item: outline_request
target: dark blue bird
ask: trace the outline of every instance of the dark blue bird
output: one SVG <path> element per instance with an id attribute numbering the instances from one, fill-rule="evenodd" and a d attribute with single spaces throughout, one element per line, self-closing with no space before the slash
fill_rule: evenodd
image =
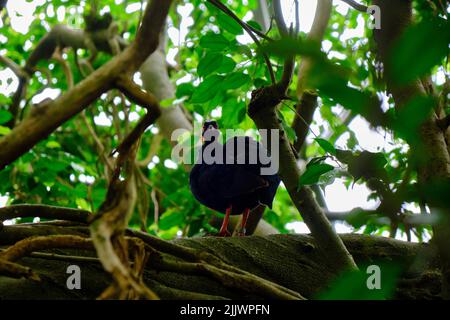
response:
<path id="1" fill-rule="evenodd" d="M 245 235 L 245 227 L 250 211 L 260 205 L 265 205 L 271 208 L 274 196 L 281 180 L 277 174 L 267 175 L 262 175 L 261 169 L 270 166 L 271 159 L 262 144 L 247 136 L 239 136 L 229 139 L 224 145 L 219 142 L 220 132 L 216 121 L 206 121 L 203 126 L 202 137 L 203 143 L 197 160 L 190 174 L 190 187 L 193 194 L 198 201 L 209 208 L 225 214 L 224 220 L 219 233 L 220 236 L 230 235 L 227 229 L 229 216 L 243 214 L 240 235 Z"/>

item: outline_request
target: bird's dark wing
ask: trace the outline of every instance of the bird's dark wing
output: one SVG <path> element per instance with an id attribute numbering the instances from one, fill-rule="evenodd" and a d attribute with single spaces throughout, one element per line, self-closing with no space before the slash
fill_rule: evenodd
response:
<path id="1" fill-rule="evenodd" d="M 216 195 L 223 198 L 232 198 L 246 195 L 260 188 L 267 187 L 268 183 L 266 180 L 248 171 L 243 167 L 237 165 L 235 166 L 223 165 L 209 168 L 209 172 L 203 175 L 200 183 L 207 186 L 210 191 Z"/>
<path id="2" fill-rule="evenodd" d="M 224 146 L 224 154 L 227 164 L 231 163 L 243 165 L 247 167 L 247 170 L 253 172 L 254 174 L 261 175 L 260 168 L 271 166 L 271 158 L 266 148 L 260 143 L 251 137 L 245 136 L 239 136 L 228 139 Z"/>

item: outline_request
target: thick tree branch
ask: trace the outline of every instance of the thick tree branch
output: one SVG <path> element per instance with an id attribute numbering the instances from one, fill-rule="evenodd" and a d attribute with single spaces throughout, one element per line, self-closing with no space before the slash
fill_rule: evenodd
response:
<path id="1" fill-rule="evenodd" d="M 141 27 L 133 44 L 100 68 L 95 71 L 73 88 L 50 103 L 38 113 L 26 118 L 7 135 L 0 139 L 0 170 L 34 146 L 38 142 L 46 137 L 62 124 L 81 111 L 94 101 L 103 93 L 111 88 L 118 77 L 127 74 L 133 74 L 140 65 L 157 46 L 159 38 L 171 1 L 167 0 L 153 0 L 147 7 Z"/>
<path id="2" fill-rule="evenodd" d="M 153 259 L 151 264 L 156 270 L 178 272 L 185 274 L 196 274 L 200 275 L 204 274 L 218 281 L 226 287 L 238 289 L 251 293 L 255 291 L 255 288 L 264 298 L 271 299 L 294 300 L 307 300 L 297 293 L 286 290 L 281 290 L 273 285 L 273 284 L 261 278 L 255 276 L 249 273 L 245 274 L 237 274 L 225 269 L 219 268 L 215 266 L 200 262 L 201 263 L 177 262 L 163 259 L 157 260 Z"/>
<path id="3" fill-rule="evenodd" d="M 37 217 L 46 219 L 71 221 L 83 223 L 87 223 L 92 214 L 87 210 L 77 209 L 45 205 L 23 204 L 19 204 L 0 208 L 0 222 L 6 220 L 17 218 L 33 217 Z"/>
<path id="4" fill-rule="evenodd" d="M 445 131 L 446 130 L 450 127 L 450 115 L 447 115 L 446 117 L 439 119 L 435 120 L 437 121 L 437 125 L 443 130 Z"/>
<path id="5" fill-rule="evenodd" d="M 65 48 L 71 48 L 75 50 L 80 49 L 84 49 L 102 51 L 113 54 L 110 44 L 110 37 L 113 36 L 115 41 L 117 41 L 120 49 L 125 49 L 128 45 L 119 35 L 112 35 L 104 30 L 95 32 L 91 32 L 80 29 L 74 29 L 64 25 L 55 25 L 40 41 L 27 60 L 25 67 L 28 73 L 33 73 L 35 68 L 40 61 L 50 59 L 55 51 L 59 48 L 61 50 Z M 86 40 L 91 38 L 91 42 Z"/>
<path id="6" fill-rule="evenodd" d="M 79 29 L 73 29 L 63 25 L 55 25 L 40 41 L 27 60 L 22 72 L 20 75 L 16 73 L 19 79 L 19 84 L 18 88 L 13 96 L 12 103 L 9 110 L 14 118 L 7 124 L 12 128 L 18 120 L 20 103 L 25 97 L 29 80 L 36 70 L 37 64 L 42 60 L 47 60 L 51 58 L 58 48 L 61 50 L 67 47 L 73 48 L 76 52 L 77 49 L 90 49 L 95 51 L 99 50 L 108 52 L 112 52 L 109 43 L 109 34 L 105 32 L 89 33 Z M 125 48 L 126 44 L 122 38 L 116 36 L 115 41 L 120 44 L 120 48 Z M 86 41 L 90 39 L 93 41 Z M 75 51 L 75 58 L 77 56 Z"/>
<path id="7" fill-rule="evenodd" d="M 277 26 L 281 35 L 285 37 L 289 35 L 289 31 L 284 20 L 283 13 L 282 14 L 281 0 L 274 0 L 273 2 L 273 6 L 274 16 Z"/>
<path id="8" fill-rule="evenodd" d="M 330 18 L 332 7 L 332 0 L 321 0 L 323 1 L 318 1 L 313 24 L 311 29 L 308 35 L 308 39 L 312 41 L 321 42 L 324 36 Z M 297 96 L 300 99 L 305 89 L 305 85 L 306 79 L 311 68 L 313 60 L 307 57 L 303 57 L 303 58 L 298 71 Z"/>
<path id="9" fill-rule="evenodd" d="M 414 98 L 428 95 L 419 78 L 406 85 L 399 85 L 392 81 L 390 59 L 393 48 L 397 40 L 408 26 L 413 22 L 412 0 L 374 0 L 373 4 L 379 6 L 381 10 L 381 24 L 383 28 L 374 30 L 374 38 L 376 42 L 378 58 L 383 62 L 385 70 L 385 76 L 389 92 L 393 95 L 396 109 L 400 110 Z M 420 128 L 420 141 L 415 141 L 412 150 L 415 157 L 420 160 L 418 167 L 419 183 L 423 185 L 435 181 L 448 181 L 450 177 L 450 158 L 443 131 L 438 125 L 436 114 L 432 113 L 423 123 Z M 450 248 L 447 243 L 450 236 L 450 208 L 442 208 L 431 199 L 426 199 L 430 207 L 434 207 L 443 214 L 442 223 L 434 228 L 434 237 L 441 256 L 444 280 L 443 293 L 446 298 L 450 298 Z"/>
<path id="10" fill-rule="evenodd" d="M 124 233 L 135 207 L 137 195 L 134 173 L 135 159 L 140 137 L 146 128 L 153 123 L 161 113 L 158 101 L 153 95 L 145 92 L 127 76 L 122 76 L 116 80 L 115 85 L 122 93 L 132 101 L 139 104 L 147 109 L 147 114 L 140 120 L 135 128 L 124 139 L 117 149 L 119 154 L 111 181 L 109 185 L 107 195 L 96 216 L 90 228 L 93 241 L 103 267 L 114 277 L 114 283 L 104 291 L 99 298 L 145 297 L 151 299 L 158 299 L 157 295 L 142 282 L 142 275 L 140 271 L 148 257 L 147 253 L 143 250 L 142 241 L 138 239 L 133 242 L 124 239 Z M 129 242 L 136 251 L 134 267 L 130 268 L 127 247 Z M 121 173 L 124 179 L 120 180 Z"/>
<path id="11" fill-rule="evenodd" d="M 299 211 L 312 234 L 324 254 L 328 255 L 329 261 L 327 262 L 337 270 L 348 269 L 355 269 L 356 265 L 341 240 L 336 234 L 324 213 L 315 200 L 312 192 L 309 188 L 305 187 L 298 188 L 300 173 L 288 139 L 282 128 L 275 111 L 276 107 L 284 97 L 286 91 L 279 91 L 279 86 L 272 86 L 255 90 L 252 94 L 252 98 L 248 108 L 248 114 L 254 120 L 259 130 L 264 129 L 269 130 L 268 134 L 267 141 L 271 141 L 271 134 L 270 129 L 278 130 L 280 134 L 279 139 L 276 143 L 277 146 L 265 145 L 271 154 L 271 147 L 279 147 L 279 174 L 290 195 L 292 200 Z"/>
<path id="12" fill-rule="evenodd" d="M 267 130 L 266 147 L 271 154 L 272 147 L 278 148 L 279 158 L 279 174 L 289 193 L 291 198 L 317 242 L 323 253 L 329 255 L 328 263 L 338 270 L 357 268 L 355 262 L 327 219 L 323 211 L 317 203 L 311 190 L 307 187 L 298 188 L 300 174 L 292 148 L 276 114 L 275 110 L 278 104 L 285 98 L 287 89 L 289 85 L 294 64 L 293 59 L 287 58 L 285 64 L 282 79 L 275 85 L 258 89 L 252 92 L 252 96 L 251 101 L 248 107 L 248 114 L 253 119 L 259 130 Z M 326 17 L 326 23 L 328 20 L 331 8 L 331 1 L 327 0 L 325 5 L 320 1 L 325 9 L 319 15 Z M 276 129 L 279 133 L 279 140 L 272 146 L 271 130 Z M 284 21 L 279 16 L 278 21 L 280 32 L 286 32 L 286 28 L 283 28 Z"/>
<path id="13" fill-rule="evenodd" d="M 297 139 L 294 144 L 295 150 L 300 153 L 305 140 L 309 132 L 309 128 L 313 118 L 316 109 L 318 105 L 318 95 L 313 91 L 305 91 L 305 83 L 314 61 L 307 57 L 303 57 L 298 71 L 297 96 L 300 102 L 296 105 L 296 113 L 292 126 L 296 133 Z M 308 39 L 320 42 L 322 41 L 330 18 L 332 7 L 332 1 L 328 0 L 321 1 L 318 1 L 313 24 L 311 29 L 308 35 Z"/>
<path id="14" fill-rule="evenodd" d="M 0 259 L 3 259 L 12 262 L 16 261 L 23 257 L 28 255 L 33 252 L 47 249 L 58 248 L 65 248 L 88 249 L 92 250 L 94 248 L 91 240 L 82 237 L 69 235 L 50 235 L 52 236 L 35 237 L 27 238 L 20 241 L 0 253 Z"/>
<path id="15" fill-rule="evenodd" d="M 171 258 L 170 262 L 183 260 L 191 263 L 197 261 L 195 256 L 199 251 L 209 254 L 233 267 L 267 280 L 300 293 L 307 298 L 314 298 L 328 287 L 335 271 L 327 266 L 324 256 L 317 249 L 317 243 L 308 235 L 279 235 L 266 237 L 220 238 L 211 237 L 191 239 L 179 239 L 168 242 L 158 239 L 154 240 L 147 234 L 139 233 L 142 237 L 150 240 L 146 243 L 164 254 L 164 258 Z M 441 274 L 436 267 L 436 259 L 432 253 L 428 264 L 420 264 L 424 253 L 430 253 L 430 246 L 426 244 L 409 243 L 388 238 L 363 235 L 340 235 L 358 263 L 399 263 L 406 268 L 398 280 L 394 298 L 403 299 L 440 299 L 439 288 L 441 284 Z M 236 299 L 260 299 L 265 297 L 259 290 L 253 290 L 243 295 L 243 290 L 237 285 L 226 285 L 216 279 L 208 272 L 192 268 L 188 270 L 170 271 L 156 271 L 149 260 L 144 272 L 144 281 L 163 299 L 221 298 Z M 32 298 L 59 299 L 63 298 L 80 299 L 80 294 L 74 294 L 74 290 L 57 290 L 59 286 L 64 286 L 67 280 L 66 268 L 68 261 L 31 256 L 20 260 L 27 268 L 31 267 L 37 274 L 42 275 L 40 284 L 36 284 L 32 281 L 3 277 L 0 283 L 0 294 L 4 299 Z M 110 283 L 110 276 L 99 268 L 96 261 L 82 263 L 83 268 L 83 298 L 95 299 L 100 291 Z M 56 227 L 47 233 L 63 232 L 64 227 Z M 8 226 L 8 231 L 23 229 L 21 226 Z M 176 254 L 170 249 L 172 245 L 179 249 L 180 254 Z M 34 225 L 32 229 L 39 233 L 42 226 Z M 71 255 L 74 251 L 63 249 L 61 253 Z M 85 251 L 77 251 L 77 255 L 90 254 Z M 42 291 L 42 286 L 56 289 Z M 0 232 L 0 245 L 5 244 Z M 185 256 L 180 252 L 188 252 Z"/>
<path id="16" fill-rule="evenodd" d="M 295 66 L 295 56 L 290 56 L 285 59 L 283 68 L 283 72 L 280 80 L 276 85 L 278 91 L 284 93 L 286 98 L 286 93 L 291 82 Z M 297 36 L 297 28 L 294 35 L 293 30 L 289 31 L 284 20 L 282 13 L 280 0 L 276 0 L 273 2 L 274 8 L 274 12 L 276 23 L 282 37 Z M 247 222 L 248 229 L 251 233 L 246 234 L 252 235 L 255 230 L 261 219 L 262 219 L 265 207 L 261 206 L 255 209 L 250 213 L 250 218 Z M 238 217 L 238 222 L 242 221 L 242 216 Z M 297 17 L 297 27 L 299 24 L 298 15 Z M 236 228 L 234 232 L 237 232 Z"/>
<path id="17" fill-rule="evenodd" d="M 313 119 L 315 111 L 318 105 L 318 97 L 316 93 L 310 92 L 304 92 L 299 103 L 297 104 L 296 109 L 296 113 L 291 127 L 295 130 L 297 139 L 295 140 L 294 145 L 295 150 L 300 154 L 302 148 L 309 132 L 309 129 Z"/>
<path id="18" fill-rule="evenodd" d="M 118 89 L 132 102 L 137 104 L 147 109 L 148 112 L 157 113 L 158 117 L 161 112 L 158 100 L 150 93 L 144 91 L 137 85 L 128 77 L 120 77 L 116 80 L 115 84 Z"/>

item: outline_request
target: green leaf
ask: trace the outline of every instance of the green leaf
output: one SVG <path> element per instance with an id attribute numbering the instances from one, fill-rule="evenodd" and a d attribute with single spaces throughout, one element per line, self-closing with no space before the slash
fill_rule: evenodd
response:
<path id="1" fill-rule="evenodd" d="M 239 124 L 243 121 L 244 121 L 245 118 L 247 113 L 247 110 L 244 103 L 244 108 L 241 108 L 238 113 L 237 119 L 237 123 Z"/>
<path id="2" fill-rule="evenodd" d="M 0 126 L 0 136 L 10 134 L 8 133 L 12 130 L 10 128 L 2 126 Z"/>
<path id="3" fill-rule="evenodd" d="M 1 94 L 3 95 L 0 95 L 0 105 L 9 105 L 10 103 L 10 98 L 5 96 L 6 95 Z"/>
<path id="4" fill-rule="evenodd" d="M 307 166 L 306 170 L 300 178 L 299 181 L 298 188 L 299 190 L 302 186 L 316 184 L 319 180 L 322 175 L 333 170 L 334 168 L 333 166 L 328 164 L 317 162 L 316 162 L 311 164 L 311 163 Z"/>
<path id="5" fill-rule="evenodd" d="M 55 172 L 60 172 L 66 169 L 69 165 L 69 163 L 59 160 L 55 160 L 53 161 L 52 161 L 50 166 L 48 166 L 48 169 Z"/>
<path id="6" fill-rule="evenodd" d="M 223 56 L 222 62 L 220 67 L 215 71 L 218 73 L 229 73 L 234 70 L 236 66 L 236 62 L 231 58 L 226 56 Z"/>
<path id="7" fill-rule="evenodd" d="M 323 57 L 323 53 L 320 51 L 320 44 L 316 41 L 311 40 L 307 39 L 294 39 L 289 37 L 285 37 L 279 40 L 273 41 L 267 43 L 262 46 L 261 50 L 274 55 L 284 57 L 288 57 L 296 55 L 300 55 L 312 57 Z"/>
<path id="8" fill-rule="evenodd" d="M 315 140 L 322 148 L 323 149 L 327 152 L 333 155 L 336 155 L 336 150 L 334 146 L 328 141 L 324 139 L 320 138 L 315 138 Z"/>
<path id="9" fill-rule="evenodd" d="M 185 221 L 185 216 L 181 213 L 172 209 L 169 209 L 163 214 L 159 222 L 159 226 L 161 230 L 167 230 L 173 227 L 177 226 L 181 226 Z"/>
<path id="10" fill-rule="evenodd" d="M 348 85 L 348 80 L 351 74 L 351 70 L 342 67 L 323 60 L 319 63 L 315 63 L 308 74 L 307 81 L 307 88 L 316 88 L 325 96 L 340 104 L 345 108 L 350 110 L 356 114 L 360 114 L 374 126 L 385 125 L 386 120 L 386 116 L 379 106 L 379 101 L 374 95 L 367 91 L 361 91 Z"/>
<path id="11" fill-rule="evenodd" d="M 91 206 L 90 205 L 85 199 L 81 198 L 76 198 L 76 200 L 75 201 L 78 207 L 85 210 L 92 210 Z"/>
<path id="12" fill-rule="evenodd" d="M 245 55 L 250 59 L 254 58 L 253 57 L 253 54 L 249 46 L 245 45 L 240 45 L 236 47 L 237 52 L 238 52 Z"/>
<path id="13" fill-rule="evenodd" d="M 243 29 L 239 24 L 239 23 L 229 16 L 221 12 L 220 12 L 218 16 L 217 17 L 217 22 L 220 28 L 224 30 L 225 30 L 234 35 L 239 35 L 243 33 Z"/>
<path id="14" fill-rule="evenodd" d="M 193 85 L 189 82 L 185 83 L 183 83 L 177 86 L 176 95 L 177 98 L 181 98 L 185 96 L 186 96 L 190 97 L 194 91 L 195 89 Z"/>
<path id="15" fill-rule="evenodd" d="M 362 265 L 358 271 L 349 271 L 345 272 L 332 283 L 327 291 L 319 294 L 318 299 L 323 300 L 381 300 L 393 298 L 397 282 L 402 269 L 400 265 L 393 263 L 372 263 L 379 268 L 380 284 L 380 288 L 369 289 L 368 284 L 373 284 L 373 277 L 376 276 L 376 271 L 370 270 L 368 265 Z"/>
<path id="16" fill-rule="evenodd" d="M 220 51 L 226 49 L 230 44 L 230 43 L 223 35 L 219 34 L 211 33 L 209 33 L 204 36 L 200 38 L 200 46 L 204 48 L 214 50 L 216 51 Z"/>
<path id="17" fill-rule="evenodd" d="M 224 91 L 219 87 L 219 90 L 211 100 L 210 99 L 204 109 L 208 113 L 217 108 L 217 106 L 222 105 L 226 99 L 226 95 Z"/>
<path id="18" fill-rule="evenodd" d="M 56 141 L 49 141 L 46 143 L 46 147 L 48 148 L 52 148 L 52 149 L 56 148 L 60 148 L 62 146 Z"/>
<path id="19" fill-rule="evenodd" d="M 103 202 L 106 196 L 107 191 L 106 188 L 100 187 L 102 186 L 98 186 L 95 188 L 93 188 L 92 193 L 92 199 L 94 206 L 95 209 L 97 209 Z"/>
<path id="20" fill-rule="evenodd" d="M 82 183 L 80 183 L 76 185 L 76 186 L 73 190 L 74 197 L 75 196 L 81 198 L 86 198 L 88 193 L 88 189 L 86 185 Z"/>
<path id="21" fill-rule="evenodd" d="M 387 263 L 383 261 L 369 265 L 362 265 L 358 271 L 346 271 L 333 281 L 328 289 L 317 297 L 320 300 L 381 300 L 392 299 L 395 293 L 395 289 L 402 269 L 401 265 L 397 263 Z M 378 288 L 369 289 L 369 285 L 373 285 L 375 281 L 375 276 L 379 276 L 380 283 Z M 380 269 L 371 269 L 370 266 L 375 267 Z"/>
<path id="22" fill-rule="evenodd" d="M 259 23 L 253 20 L 249 20 L 251 21 L 247 21 L 247 24 L 257 30 L 262 31 L 262 28 Z"/>
<path id="23" fill-rule="evenodd" d="M 210 52 L 205 55 L 200 61 L 198 65 L 197 70 L 198 75 L 203 77 L 208 75 L 216 70 L 221 66 L 223 59 L 223 55 L 218 53 Z"/>
<path id="24" fill-rule="evenodd" d="M 287 122 L 282 112 L 280 111 L 277 112 L 277 113 L 282 125 L 283 129 L 285 132 L 289 140 L 295 142 L 297 138 L 296 132 L 295 131 Z"/>
<path id="25" fill-rule="evenodd" d="M 191 103 L 204 103 L 214 98 L 217 93 L 223 82 L 225 77 L 217 75 L 213 75 L 207 77 L 195 90 L 193 94 L 191 99 Z"/>
<path id="26" fill-rule="evenodd" d="M 170 99 L 165 99 L 161 101 L 160 102 L 160 106 L 163 107 L 168 107 L 172 105 L 175 100 L 175 98 L 168 98 Z"/>
<path id="27" fill-rule="evenodd" d="M 355 208 L 345 217 L 345 221 L 351 225 L 355 228 L 360 228 L 366 224 L 371 216 L 376 216 L 376 215 L 368 213 L 368 212 L 360 208 Z"/>
<path id="28" fill-rule="evenodd" d="M 400 38 L 391 51 L 392 53 L 389 66 L 391 71 L 390 77 L 398 84 L 405 84 L 430 72 L 431 68 L 439 64 L 448 55 L 450 39 L 450 21 L 439 18 L 429 20 L 425 20 L 408 28 Z"/>
<path id="29" fill-rule="evenodd" d="M 348 165 L 348 172 L 353 176 L 355 181 L 358 181 L 361 177 L 367 181 L 373 178 L 381 179 L 385 181 L 388 176 L 386 171 L 384 168 L 387 163 L 387 161 L 383 153 L 373 153 L 368 151 L 356 152 L 354 153 L 350 151 L 346 150 L 342 150 L 336 149 L 336 158 L 340 161 Z"/>
<path id="30" fill-rule="evenodd" d="M 250 82 L 250 78 L 248 75 L 241 73 L 235 72 L 226 76 L 222 86 L 223 89 L 235 89 L 239 88 L 245 84 Z"/>
<path id="31" fill-rule="evenodd" d="M 246 106 L 243 101 L 239 101 L 239 102 L 234 99 L 230 99 L 226 101 L 223 107 L 222 114 L 222 124 L 224 128 L 232 128 L 241 123 L 246 113 Z"/>
<path id="32" fill-rule="evenodd" d="M 349 130 L 350 131 L 346 131 L 349 132 L 350 136 L 347 142 L 347 148 L 351 150 L 353 150 L 359 143 L 355 133 L 354 132 Z"/>
<path id="33" fill-rule="evenodd" d="M 259 78 L 258 78 L 254 80 L 254 83 L 253 83 L 256 88 L 260 88 L 264 86 L 270 85 L 270 81 L 269 83 L 267 80 Z"/>
<path id="34" fill-rule="evenodd" d="M 0 109 L 0 125 L 5 123 L 7 122 L 13 118 L 10 112 L 7 111 L 3 109 Z"/>

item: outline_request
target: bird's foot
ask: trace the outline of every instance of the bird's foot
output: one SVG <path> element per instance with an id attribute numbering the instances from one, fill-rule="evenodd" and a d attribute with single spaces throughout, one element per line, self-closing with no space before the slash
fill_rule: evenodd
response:
<path id="1" fill-rule="evenodd" d="M 226 229 L 224 230 L 220 230 L 220 231 L 217 235 L 217 236 L 222 237 L 230 237 L 232 236 L 230 232 Z"/>
<path id="2" fill-rule="evenodd" d="M 236 234 L 237 236 L 241 237 L 246 236 L 246 229 L 244 228 L 242 228 L 238 230 Z"/>

